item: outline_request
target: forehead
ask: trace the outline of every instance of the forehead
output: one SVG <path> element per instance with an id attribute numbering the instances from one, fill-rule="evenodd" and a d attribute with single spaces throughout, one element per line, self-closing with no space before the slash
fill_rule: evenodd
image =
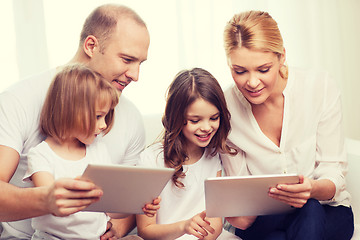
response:
<path id="1" fill-rule="evenodd" d="M 190 104 L 187 110 L 187 116 L 211 116 L 219 112 L 219 111 L 216 106 L 209 102 L 201 98 L 197 98 L 192 104 Z"/>
<path id="2" fill-rule="evenodd" d="M 255 67 L 263 65 L 268 63 L 272 63 L 279 60 L 276 54 L 272 52 L 268 52 L 256 50 L 252 50 L 244 47 L 240 47 L 235 49 L 231 51 L 228 57 L 229 65 L 232 66 L 239 66 L 247 68 L 248 67 Z"/>
<path id="3" fill-rule="evenodd" d="M 146 27 L 138 23 L 134 20 L 130 19 L 119 19 L 116 27 L 110 37 L 107 41 L 106 48 L 114 53 L 127 55 L 138 59 L 141 61 L 147 60 L 147 54 L 150 42 L 150 39 L 148 31 Z"/>

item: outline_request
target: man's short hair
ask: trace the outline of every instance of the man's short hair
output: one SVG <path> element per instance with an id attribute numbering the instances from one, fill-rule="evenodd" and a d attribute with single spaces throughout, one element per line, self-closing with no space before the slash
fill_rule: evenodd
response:
<path id="1" fill-rule="evenodd" d="M 86 19 L 81 32 L 79 45 L 82 45 L 87 37 L 91 35 L 95 36 L 98 40 L 100 45 L 100 51 L 104 51 L 106 40 L 110 38 L 114 30 L 117 25 L 118 20 L 123 19 L 132 19 L 140 25 L 146 27 L 145 23 L 139 15 L 133 10 L 123 5 L 111 4 L 107 4 L 98 7 L 92 11 L 92 12 Z"/>

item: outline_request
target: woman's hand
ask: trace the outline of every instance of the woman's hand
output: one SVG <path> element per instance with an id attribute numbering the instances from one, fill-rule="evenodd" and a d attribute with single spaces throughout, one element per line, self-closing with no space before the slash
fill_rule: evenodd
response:
<path id="1" fill-rule="evenodd" d="M 183 227 L 186 234 L 194 235 L 196 237 L 200 239 L 202 239 L 210 233 L 213 234 L 215 233 L 215 229 L 210 226 L 210 222 L 206 220 L 206 212 L 204 211 L 194 216 L 190 219 L 184 222 L 184 226 Z"/>
<path id="2" fill-rule="evenodd" d="M 297 184 L 279 184 L 275 187 L 269 189 L 269 196 L 275 199 L 297 208 L 299 208 L 303 207 L 311 196 L 313 187 L 313 181 L 315 181 L 301 175 L 300 174 L 299 179 L 299 183 Z"/>
<path id="3" fill-rule="evenodd" d="M 157 211 L 160 207 L 161 198 L 160 196 L 156 198 L 155 198 L 152 203 L 149 203 L 144 206 L 143 209 L 142 209 L 146 216 L 151 217 L 156 216 L 154 215 L 158 212 Z"/>

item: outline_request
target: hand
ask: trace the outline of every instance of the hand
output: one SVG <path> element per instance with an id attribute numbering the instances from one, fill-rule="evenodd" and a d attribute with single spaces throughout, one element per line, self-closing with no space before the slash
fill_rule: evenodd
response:
<path id="1" fill-rule="evenodd" d="M 225 219 L 233 226 L 240 229 L 245 230 L 251 226 L 253 224 L 257 217 L 255 216 L 243 216 L 239 217 L 226 217 Z"/>
<path id="2" fill-rule="evenodd" d="M 300 208 L 303 207 L 311 196 L 311 194 L 313 186 L 312 180 L 308 178 L 301 175 L 299 177 L 299 183 L 297 184 L 279 184 L 275 187 L 274 188 L 270 188 L 269 192 L 269 196 L 275 199 L 283 202 L 296 208 Z"/>
<path id="3" fill-rule="evenodd" d="M 45 200 L 47 208 L 49 212 L 56 216 L 67 216 L 82 210 L 91 204 L 99 200 L 99 199 L 103 194 L 102 190 L 98 188 L 91 182 L 83 180 L 78 179 L 74 179 L 62 178 L 55 181 L 52 185 L 48 187 L 48 192 Z"/>
<path id="4" fill-rule="evenodd" d="M 160 196 L 156 198 L 155 198 L 152 203 L 146 204 L 142 209 L 146 216 L 151 217 L 156 216 L 154 215 L 158 212 L 157 211 L 160 207 L 161 198 Z"/>
<path id="5" fill-rule="evenodd" d="M 184 232 L 188 234 L 193 235 L 198 238 L 202 239 L 209 234 L 208 233 L 214 234 L 215 233 L 215 229 L 210 226 L 210 222 L 206 220 L 206 212 L 204 211 L 184 222 Z"/>
<path id="6" fill-rule="evenodd" d="M 107 222 L 107 226 L 106 231 L 100 238 L 100 240 L 114 240 L 118 239 L 116 235 L 115 226 L 113 229 L 113 224 L 110 219 L 110 221 Z"/>

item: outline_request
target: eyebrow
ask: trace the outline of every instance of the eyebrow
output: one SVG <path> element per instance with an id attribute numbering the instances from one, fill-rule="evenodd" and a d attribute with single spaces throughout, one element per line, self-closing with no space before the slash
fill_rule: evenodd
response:
<path id="1" fill-rule="evenodd" d="M 273 63 L 274 62 L 270 62 L 263 64 L 255 68 L 261 68 L 266 66 L 270 64 L 272 67 Z M 246 69 L 248 68 L 239 65 L 233 64 L 232 66 L 234 69 L 234 67 Z"/>

